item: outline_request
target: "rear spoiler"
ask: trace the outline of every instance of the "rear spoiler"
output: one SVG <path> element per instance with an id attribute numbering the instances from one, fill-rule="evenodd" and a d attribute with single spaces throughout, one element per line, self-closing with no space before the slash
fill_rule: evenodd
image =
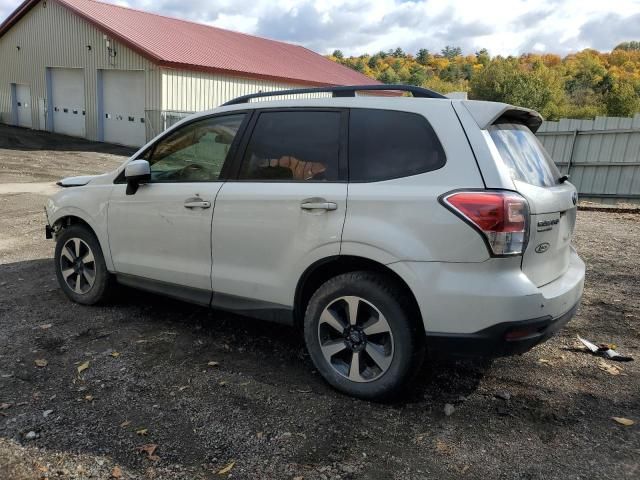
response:
<path id="1" fill-rule="evenodd" d="M 483 101 L 474 101 L 466 100 L 461 102 L 471 115 L 481 129 L 484 130 L 495 123 L 510 122 L 520 123 L 526 125 L 534 134 L 538 130 L 542 123 L 543 119 L 541 115 L 535 111 L 522 107 L 518 107 L 503 103 Z"/>

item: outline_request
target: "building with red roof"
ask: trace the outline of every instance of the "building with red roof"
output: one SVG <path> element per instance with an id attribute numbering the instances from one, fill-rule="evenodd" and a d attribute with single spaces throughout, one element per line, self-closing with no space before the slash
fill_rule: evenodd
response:
<path id="1" fill-rule="evenodd" d="M 141 145 L 186 113 L 213 108 L 237 96 L 264 91 L 313 86 L 370 84 L 375 82 L 362 74 L 335 63 L 304 47 L 91 0 L 25 0 L 0 26 L 0 121 L 26 127 L 135 146 Z"/>

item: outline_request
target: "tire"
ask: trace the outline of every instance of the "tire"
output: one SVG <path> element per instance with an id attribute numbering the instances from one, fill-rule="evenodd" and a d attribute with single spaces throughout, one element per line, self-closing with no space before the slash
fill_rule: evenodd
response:
<path id="1" fill-rule="evenodd" d="M 112 290 L 112 278 L 106 267 L 103 254 L 97 238 L 91 230 L 85 226 L 76 224 L 63 229 L 57 237 L 54 257 L 56 276 L 62 289 L 69 299 L 79 304 L 92 305 L 105 301 Z M 80 285 L 76 284 L 80 278 Z M 78 257 L 84 261 L 79 262 Z"/>
<path id="2" fill-rule="evenodd" d="M 315 366 L 327 382 L 339 391 L 355 397 L 370 400 L 388 400 L 399 395 L 421 366 L 424 356 L 424 333 L 419 322 L 413 321 L 409 300 L 404 290 L 397 285 L 391 277 L 375 272 L 359 271 L 339 275 L 327 281 L 314 294 L 308 304 L 304 320 L 304 336 L 308 351 Z"/>

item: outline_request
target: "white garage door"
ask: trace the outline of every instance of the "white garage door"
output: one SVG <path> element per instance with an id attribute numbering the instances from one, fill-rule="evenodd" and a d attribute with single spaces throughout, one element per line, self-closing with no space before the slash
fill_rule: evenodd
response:
<path id="1" fill-rule="evenodd" d="M 23 127 L 32 128 L 32 117 L 31 94 L 30 87 L 25 85 L 15 84 L 16 100 L 13 106 L 16 110 L 17 125 Z"/>
<path id="2" fill-rule="evenodd" d="M 53 131 L 71 136 L 82 137 L 86 137 L 85 118 L 85 104 L 84 71 L 81 69 L 75 69 L 51 68 L 52 100 L 51 104 L 53 112 Z"/>
<path id="3" fill-rule="evenodd" d="M 102 114 L 103 130 L 103 138 L 105 142 L 137 147 L 144 145 L 146 141 L 145 116 L 145 84 L 144 71 L 128 71 L 104 70 L 102 74 L 103 94 L 103 110 Z"/>

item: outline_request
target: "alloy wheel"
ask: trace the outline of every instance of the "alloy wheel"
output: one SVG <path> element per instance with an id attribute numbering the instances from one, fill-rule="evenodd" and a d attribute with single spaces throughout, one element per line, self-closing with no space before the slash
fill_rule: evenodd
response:
<path id="1" fill-rule="evenodd" d="M 389 368 L 393 359 L 394 351 L 394 343 L 390 325 L 379 309 L 363 298 L 356 296 L 343 296 L 330 303 L 323 311 L 320 317 L 318 327 L 318 337 L 320 344 L 320 348 L 325 359 L 334 370 L 342 376 L 352 381 L 361 383 L 374 381 L 382 376 Z"/>
<path id="2" fill-rule="evenodd" d="M 61 250 L 60 257 L 60 268 L 62 276 L 65 282 L 70 289 L 77 294 L 83 295 L 89 292 L 95 283 L 96 277 L 96 264 L 94 255 L 88 244 L 83 240 L 79 238 L 71 238 L 66 241 Z"/>

